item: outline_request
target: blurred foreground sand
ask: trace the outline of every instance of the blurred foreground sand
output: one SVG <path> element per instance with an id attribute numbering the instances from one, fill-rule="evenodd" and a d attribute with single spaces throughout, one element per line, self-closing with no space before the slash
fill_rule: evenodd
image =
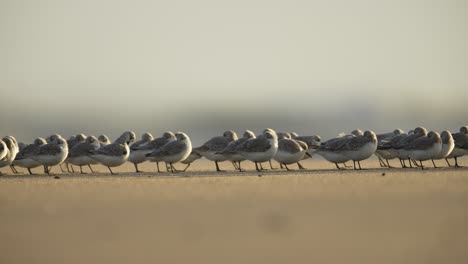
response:
<path id="1" fill-rule="evenodd" d="M 130 164 L 118 169 L 123 172 L 116 177 L 107 174 L 87 175 L 60 175 L 60 179 L 44 176 L 0 176 L 0 228 L 1 246 L 0 263 L 251 263 L 468 263 L 468 169 L 434 169 L 426 171 L 393 169 L 383 170 L 372 169 L 360 172 L 335 170 L 333 165 L 320 160 L 303 162 L 311 171 L 248 173 L 214 173 L 212 163 L 201 161 L 192 165 L 188 173 L 177 175 L 150 173 L 134 174 Z M 376 168 L 376 161 L 363 161 L 363 166 Z M 144 164 L 141 168 L 146 171 L 154 171 L 154 164 Z M 222 163 L 222 168 L 232 170 L 231 164 Z M 100 172 L 106 172 L 106 168 L 95 166 Z M 468 164 L 468 159 L 463 159 L 461 163 Z"/>

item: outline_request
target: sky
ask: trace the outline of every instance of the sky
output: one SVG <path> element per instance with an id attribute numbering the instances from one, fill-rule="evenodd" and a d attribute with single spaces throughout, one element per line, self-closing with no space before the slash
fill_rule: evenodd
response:
<path id="1" fill-rule="evenodd" d="M 357 128 L 386 132 L 398 127 L 407 130 L 419 125 L 439 131 L 446 129 L 455 130 L 468 122 L 465 109 L 468 98 L 468 1 L 443 0 L 388 0 L 268 1 L 264 0 L 234 1 L 182 1 L 40 0 L 0 0 L 0 135 L 15 135 L 22 141 L 31 141 L 36 137 L 59 133 L 67 136 L 81 132 L 96 135 L 104 133 L 114 138 L 125 130 L 133 130 L 139 134 L 148 131 L 159 137 L 165 130 L 186 131 L 197 144 L 230 128 L 242 133 L 245 128 L 258 132 L 267 127 L 304 134 L 320 134 L 324 139 Z"/>

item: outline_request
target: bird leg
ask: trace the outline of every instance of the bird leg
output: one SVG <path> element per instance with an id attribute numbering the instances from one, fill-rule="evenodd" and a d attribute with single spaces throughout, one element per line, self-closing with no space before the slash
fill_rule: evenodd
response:
<path id="1" fill-rule="evenodd" d="M 278 168 L 274 168 L 272 165 L 272 161 L 270 159 L 269 162 L 271 170 L 275 170 Z M 261 164 L 261 163 L 260 162 L 260 164 Z M 263 171 L 263 168 L 262 169 Z"/>
<path id="2" fill-rule="evenodd" d="M 113 172 L 109 166 L 108 167 L 108 168 L 112 175 L 117 175 L 114 173 Z"/>
<path id="3" fill-rule="evenodd" d="M 261 170 L 259 169 L 258 162 L 254 162 L 255 164 L 256 169 L 259 173 Z"/>
<path id="4" fill-rule="evenodd" d="M 339 164 L 335 162 L 335 164 L 336 168 L 340 170 L 344 170 L 344 168 L 339 168 L 341 167 L 337 165 Z"/>
<path id="5" fill-rule="evenodd" d="M 138 164 L 136 163 L 134 163 L 134 168 L 135 166 L 136 173 L 138 173 L 143 172 L 138 169 Z"/>
<path id="6" fill-rule="evenodd" d="M 232 161 L 232 164 L 235 169 L 235 170 L 239 170 L 237 163 L 234 161 Z"/>
<path id="7" fill-rule="evenodd" d="M 378 158 L 380 165 L 382 168 L 387 167 L 387 166 L 383 160 L 379 157 Z"/>
<path id="8" fill-rule="evenodd" d="M 448 158 L 445 158 L 446 164 L 447 162 L 448 167 L 451 167 L 451 165 L 448 160 Z"/>
<path id="9" fill-rule="evenodd" d="M 297 164 L 300 170 L 306 170 L 298 161 Z"/>
<path id="10" fill-rule="evenodd" d="M 221 172 L 224 170 L 221 170 L 219 166 L 218 161 L 215 161 L 216 169 L 217 172 Z"/>
<path id="11" fill-rule="evenodd" d="M 187 168 L 192 164 L 191 163 L 187 164 L 187 166 L 181 171 L 184 172 L 188 169 Z"/>

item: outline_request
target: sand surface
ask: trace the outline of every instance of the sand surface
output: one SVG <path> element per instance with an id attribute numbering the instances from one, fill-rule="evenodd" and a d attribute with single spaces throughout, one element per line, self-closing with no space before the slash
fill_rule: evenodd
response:
<path id="1" fill-rule="evenodd" d="M 0 177 L 0 263 L 325 263 L 468 263 L 468 169 L 441 168 L 424 171 L 417 169 L 377 169 L 377 161 L 366 161 L 362 163 L 368 170 L 356 172 L 352 170 L 337 171 L 332 164 L 319 160 L 308 160 L 303 163 L 307 171 L 280 171 L 235 173 L 229 163 L 221 163 L 222 168 L 230 171 L 223 173 L 213 172 L 214 164 L 200 160 L 182 174 L 154 173 L 155 164 L 144 164 L 140 167 L 146 173 L 134 174 L 131 163 L 116 169 L 121 174 L 111 177 L 104 167 L 96 166 L 97 174 L 59 174 L 59 179 L 47 176 L 12 175 L 5 167 L 1 171 L 8 174 Z M 459 163 L 468 164 L 468 159 L 462 159 Z M 246 164 L 245 169 L 254 168 Z M 439 161 L 440 167 L 446 163 Z"/>

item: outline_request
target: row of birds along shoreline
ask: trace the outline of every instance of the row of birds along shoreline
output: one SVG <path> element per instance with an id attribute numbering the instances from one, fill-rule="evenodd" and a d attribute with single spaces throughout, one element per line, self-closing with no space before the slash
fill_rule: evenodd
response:
<path id="1" fill-rule="evenodd" d="M 254 162 L 256 171 L 266 170 L 264 164 L 269 162 L 269 169 L 276 169 L 272 161 L 278 162 L 281 169 L 291 170 L 290 165 L 297 164 L 299 169 L 305 169 L 300 162 L 316 155 L 320 155 L 340 170 L 350 168 L 362 170 L 361 161 L 368 159 L 373 155 L 377 156 L 381 167 L 393 167 L 390 161 L 397 160 L 400 168 L 426 168 L 423 162 L 432 161 L 433 168 L 437 167 L 434 161 L 445 159 L 448 166 L 461 167 L 458 162 L 458 158 L 468 154 L 468 126 L 462 126 L 457 133 L 446 130 L 441 132 L 429 131 L 423 127 L 418 127 L 405 133 L 400 128 L 388 133 L 376 134 L 372 131 L 353 130 L 350 134 L 341 134 L 324 142 L 319 135 L 299 135 L 294 132 L 277 132 L 269 127 L 258 135 L 247 129 L 240 138 L 231 130 L 226 131 L 221 135 L 213 137 L 198 147 L 193 147 L 189 136 L 182 132 L 164 132 L 161 137 L 156 138 L 146 131 L 138 141 L 134 132 L 126 131 L 112 143 L 106 135 L 94 136 L 86 136 L 80 133 L 66 139 L 57 134 L 45 138 L 36 138 L 32 144 L 18 143 L 14 136 L 5 136 L 0 142 L 0 168 L 9 166 L 14 174 L 19 174 L 18 167 L 27 169 L 29 174 L 33 174 L 31 169 L 42 166 L 45 174 L 50 174 L 52 166 L 60 166 L 62 172 L 75 172 L 74 166 L 80 167 L 80 173 L 84 173 L 83 166 L 94 172 L 92 166 L 99 164 L 106 166 L 111 174 L 115 174 L 112 169 L 128 162 L 134 163 L 135 172 L 141 172 L 137 165 L 147 161 L 155 163 L 158 172 L 165 171 L 173 173 L 186 171 L 189 166 L 198 159 L 203 158 L 213 161 L 216 171 L 222 171 L 219 162 L 230 162 L 235 170 L 243 172 L 242 161 Z M 179 163 L 186 167 L 180 170 L 174 166 Z M 454 158 L 453 166 L 448 160 Z M 164 164 L 165 168 L 160 169 L 160 163 Z M 350 167 L 347 162 L 354 162 Z"/>

